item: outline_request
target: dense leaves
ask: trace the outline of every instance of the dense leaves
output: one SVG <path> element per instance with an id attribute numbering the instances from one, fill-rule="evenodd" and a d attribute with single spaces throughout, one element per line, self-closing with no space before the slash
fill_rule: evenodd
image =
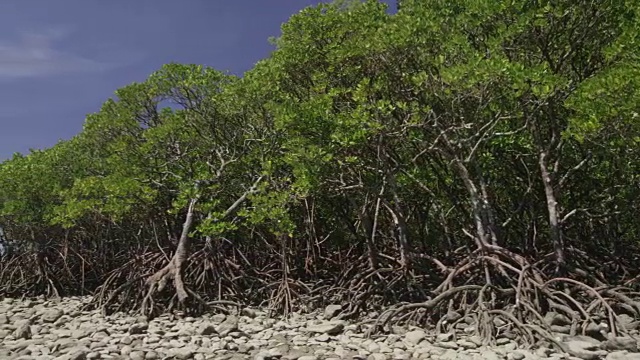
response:
<path id="1" fill-rule="evenodd" d="M 305 9 L 284 24 L 274 52 L 240 78 L 198 65 L 167 64 L 142 82 L 123 87 L 96 113 L 88 116 L 82 133 L 49 149 L 16 156 L 0 165 L 0 223 L 11 245 L 0 263 L 0 294 L 97 292 L 96 301 L 107 308 L 141 308 L 162 304 L 196 307 L 218 298 L 257 303 L 268 301 L 275 311 L 312 307 L 328 301 L 349 301 L 348 317 L 400 301 L 423 301 L 430 296 L 459 297 L 464 312 L 477 308 L 473 298 L 486 296 L 496 310 L 517 302 L 526 307 L 507 320 L 534 321 L 546 308 L 565 310 L 577 304 L 553 293 L 544 281 L 550 279 L 583 289 L 589 285 L 608 292 L 608 285 L 636 286 L 639 226 L 640 202 L 640 8 L 634 1 L 433 1 L 403 0 L 399 12 L 391 15 L 383 2 L 340 1 Z M 25 257 L 35 261 L 38 271 L 25 267 Z M 438 311 L 412 319 L 438 319 Z M 482 336 L 496 335 L 497 329 L 481 329 Z M 178 295 L 164 288 L 171 278 Z M 576 300 L 594 295 L 575 290 Z M 138 285 L 151 287 L 150 292 L 141 292 Z"/>

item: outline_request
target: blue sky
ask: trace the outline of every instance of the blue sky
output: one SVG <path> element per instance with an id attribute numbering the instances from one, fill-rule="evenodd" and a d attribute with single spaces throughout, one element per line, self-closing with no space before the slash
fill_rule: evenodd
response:
<path id="1" fill-rule="evenodd" d="M 86 114 L 97 111 L 105 100 L 112 96 L 115 90 L 134 81 L 141 81 L 163 64 L 170 62 L 203 64 L 240 75 L 273 50 L 267 38 L 279 35 L 281 24 L 304 7 L 321 2 L 312 0 L 109 0 L 102 1 L 80 0 L 4 0 L 0 2 L 0 161 L 10 157 L 15 152 L 27 153 L 30 148 L 44 148 L 52 146 L 60 139 L 67 139 L 80 131 Z"/>

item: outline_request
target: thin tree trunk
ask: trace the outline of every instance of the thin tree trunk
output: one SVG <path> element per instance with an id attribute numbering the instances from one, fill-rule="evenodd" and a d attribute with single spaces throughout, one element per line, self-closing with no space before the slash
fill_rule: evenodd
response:
<path id="1" fill-rule="evenodd" d="M 368 201 L 365 201 L 365 203 L 361 208 L 359 212 L 359 216 L 365 233 L 365 240 L 367 248 L 367 252 L 370 269 L 374 270 L 378 268 L 378 263 L 377 252 L 375 248 L 375 234 L 377 230 L 377 223 L 379 208 L 380 199 L 378 198 L 376 203 L 376 207 L 375 212 L 373 220 L 368 212 Z"/>
<path id="2" fill-rule="evenodd" d="M 489 200 L 489 197 L 485 180 L 482 177 L 480 180 L 481 198 L 481 202 L 483 210 L 485 217 L 485 221 L 492 241 L 492 245 L 498 246 L 500 243 L 499 238 L 498 229 L 496 225 L 495 216 Z"/>
<path id="3" fill-rule="evenodd" d="M 188 210 L 176 251 L 173 262 L 174 262 L 175 269 L 174 284 L 176 287 L 178 297 L 181 302 L 185 300 L 188 296 L 184 288 L 184 284 L 182 280 L 182 273 L 184 268 L 184 264 L 188 257 L 191 240 L 188 235 L 191 229 L 193 221 L 194 208 L 198 200 L 197 197 L 190 200 Z"/>
<path id="4" fill-rule="evenodd" d="M 465 188 L 466 188 L 470 198 L 472 206 L 473 217 L 478 237 L 477 244 L 480 248 L 485 248 L 488 243 L 489 245 L 489 235 L 487 232 L 487 225 L 484 218 L 483 208 L 477 187 L 471 179 L 468 169 L 458 158 L 454 158 L 453 161 L 458 174 L 462 178 Z"/>
<path id="5" fill-rule="evenodd" d="M 389 209 L 391 213 L 396 226 L 400 252 L 400 261 L 403 267 L 407 268 L 411 266 L 411 248 L 408 236 L 408 228 L 406 224 L 406 221 L 403 210 L 403 202 L 397 192 L 397 187 L 395 179 L 393 175 L 390 175 L 388 180 L 393 198 L 393 206 Z"/>
<path id="6" fill-rule="evenodd" d="M 188 235 L 190 231 L 193 221 L 194 209 L 199 197 L 195 197 L 190 200 L 186 217 L 176 251 L 171 260 L 165 267 L 150 277 L 147 281 L 152 287 L 157 284 L 158 291 L 161 291 L 166 285 L 169 280 L 173 280 L 177 295 L 180 302 L 184 302 L 188 297 L 182 277 L 183 268 L 189 253 L 190 239 Z"/>
<path id="7" fill-rule="evenodd" d="M 564 242 L 559 217 L 558 204 L 554 190 L 554 185 L 551 175 L 548 170 L 547 154 L 543 149 L 539 153 L 539 165 L 546 198 L 548 214 L 550 236 L 553 244 L 556 263 L 556 272 L 559 276 L 564 272 L 566 261 L 564 251 Z"/>

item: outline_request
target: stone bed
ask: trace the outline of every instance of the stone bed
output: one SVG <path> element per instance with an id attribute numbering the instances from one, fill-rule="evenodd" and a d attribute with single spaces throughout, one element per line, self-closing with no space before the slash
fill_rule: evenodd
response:
<path id="1" fill-rule="evenodd" d="M 581 359 L 639 360 L 638 343 L 633 338 L 611 338 L 604 342 L 588 337 L 570 337 L 559 335 L 571 355 L 555 352 L 547 347 L 530 350 L 519 349 L 510 339 L 501 338 L 495 347 L 483 347 L 479 339 L 472 336 L 454 338 L 453 334 L 432 334 L 417 328 L 395 328 L 393 334 L 366 339 L 361 325 L 331 319 L 340 307 L 328 307 L 323 314 L 294 315 L 287 322 L 270 318 L 261 310 L 243 309 L 241 316 L 217 314 L 196 318 L 172 319 L 168 316 L 162 316 L 147 322 L 145 318 L 120 314 L 104 317 L 100 311 L 81 311 L 82 306 L 91 299 L 74 297 L 47 301 L 40 299 L 23 300 L 5 299 L 0 302 L 0 359 L 245 359 L 266 360 L 270 359 L 297 360 L 343 359 L 381 360 L 404 359 L 485 360 Z"/>

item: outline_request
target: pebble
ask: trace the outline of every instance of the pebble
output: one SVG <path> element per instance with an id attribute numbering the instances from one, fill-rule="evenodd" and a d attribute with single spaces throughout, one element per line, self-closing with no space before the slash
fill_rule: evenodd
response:
<path id="1" fill-rule="evenodd" d="M 311 314 L 295 314 L 285 321 L 268 317 L 266 311 L 245 308 L 238 315 L 211 314 L 196 318 L 162 315 L 150 321 L 143 317 L 119 313 L 104 317 L 99 310 L 87 311 L 79 310 L 89 299 L 85 297 L 68 297 L 54 303 L 35 298 L 30 300 L 4 299 L 0 302 L 0 359 L 35 359 L 42 360 L 65 359 L 108 359 L 157 360 L 166 358 L 204 360 L 216 359 L 227 360 L 251 359 L 260 360 L 314 360 L 329 359 L 384 360 L 434 359 L 445 360 L 518 360 L 606 358 L 612 360 L 640 360 L 636 341 L 630 338 L 611 338 L 604 342 L 591 338 L 567 338 L 563 340 L 572 354 L 564 354 L 545 348 L 529 351 L 518 349 L 516 343 L 507 338 L 499 338 L 494 346 L 486 346 L 480 338 L 467 335 L 465 331 L 456 333 L 434 334 L 419 328 L 394 328 L 391 334 L 367 339 L 363 333 L 365 326 L 335 319 L 343 308 L 338 304 L 331 304 L 323 311 Z M 549 321 L 558 324 L 562 319 L 556 316 Z"/>

